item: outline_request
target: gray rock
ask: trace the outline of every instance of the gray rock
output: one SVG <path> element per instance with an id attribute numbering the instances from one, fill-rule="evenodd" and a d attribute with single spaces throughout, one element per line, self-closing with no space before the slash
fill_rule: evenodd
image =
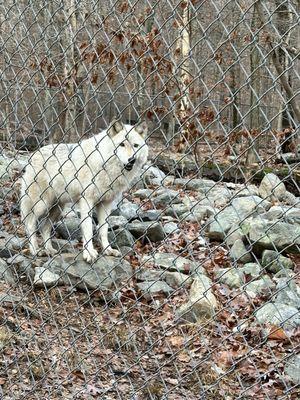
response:
<path id="1" fill-rule="evenodd" d="M 68 240 L 56 238 L 53 238 L 52 241 L 53 247 L 58 250 L 57 251 L 58 253 L 67 252 L 69 253 L 75 251 L 76 246 L 78 243 L 78 241 L 76 240 Z"/>
<path id="2" fill-rule="evenodd" d="M 62 282 L 59 275 L 55 273 L 54 273 L 47 269 L 43 267 L 37 267 L 36 269 L 35 267 L 34 285 L 37 287 L 49 287 L 56 286 Z"/>
<path id="3" fill-rule="evenodd" d="M 239 261 L 243 263 L 247 263 L 251 262 L 252 258 L 251 254 L 250 253 L 247 249 L 244 243 L 241 239 L 237 239 L 234 243 L 230 250 L 230 257 L 234 260 Z"/>
<path id="4" fill-rule="evenodd" d="M 80 218 L 76 217 L 69 217 L 64 219 L 56 225 L 56 231 L 59 236 L 63 239 L 68 240 L 80 240 L 82 236 L 81 229 L 81 223 Z"/>
<path id="5" fill-rule="evenodd" d="M 149 264 L 153 264 L 157 267 L 169 270 L 169 271 L 184 272 L 186 273 L 191 272 L 205 273 L 205 269 L 196 262 L 184 257 L 178 256 L 176 254 L 168 253 L 159 253 L 157 252 L 149 256 L 143 256 L 142 261 L 145 265 Z"/>
<path id="6" fill-rule="evenodd" d="M 147 199 L 151 199 L 152 196 L 154 192 L 152 189 L 140 189 L 136 191 L 133 194 L 134 197 L 137 197 L 143 200 Z"/>
<path id="7" fill-rule="evenodd" d="M 191 179 L 187 178 L 175 178 L 173 183 L 174 185 L 175 186 L 182 187 L 186 188 L 187 183 L 191 181 Z"/>
<path id="8" fill-rule="evenodd" d="M 127 230 L 123 228 L 119 228 L 111 231 L 108 234 L 108 238 L 109 242 L 114 249 L 118 249 L 122 247 L 128 247 L 132 248 L 135 242 L 135 240 L 132 234 Z"/>
<path id="9" fill-rule="evenodd" d="M 124 217 L 128 220 L 130 221 L 135 219 L 138 218 L 138 215 L 140 207 L 136 204 L 129 202 L 125 202 L 119 206 L 120 215 Z"/>
<path id="10" fill-rule="evenodd" d="M 259 191 L 257 186 L 251 184 L 249 185 L 237 188 L 233 195 L 236 197 L 242 197 L 247 196 L 245 197 L 252 196 L 259 196 Z"/>
<path id="11" fill-rule="evenodd" d="M 153 242 L 157 242 L 163 240 L 165 237 L 165 232 L 164 232 L 162 224 L 158 222 L 149 222 L 133 221 L 127 225 L 127 228 L 133 236 L 137 239 L 141 239 L 146 237 L 149 241 Z"/>
<path id="12" fill-rule="evenodd" d="M 170 216 L 177 218 L 189 211 L 189 207 L 187 205 L 183 204 L 173 204 L 172 206 L 167 208 L 164 212 L 165 215 Z"/>
<path id="13" fill-rule="evenodd" d="M 289 278 L 282 278 L 278 279 L 277 287 L 278 293 L 275 298 L 275 301 L 281 303 L 293 306 L 299 309 L 300 309 L 300 288 L 294 280 L 290 280 Z"/>
<path id="14" fill-rule="evenodd" d="M 282 153 L 280 156 L 283 161 L 292 162 L 297 162 L 293 160 L 295 160 L 295 154 L 292 152 L 288 152 L 286 153 Z"/>
<path id="15" fill-rule="evenodd" d="M 10 285 L 14 286 L 17 282 L 11 266 L 6 263 L 1 257 L 0 260 L 0 281 L 3 281 Z"/>
<path id="16" fill-rule="evenodd" d="M 284 184 L 276 175 L 272 173 L 268 173 L 263 179 L 260 184 L 259 189 L 259 193 L 262 198 L 268 198 L 268 200 L 283 200 L 286 193 L 286 189 Z"/>
<path id="17" fill-rule="evenodd" d="M 245 274 L 249 275 L 253 277 L 258 277 L 261 273 L 261 267 L 259 264 L 255 263 L 247 263 L 242 267 L 239 269 Z"/>
<path id="18" fill-rule="evenodd" d="M 162 270 L 142 269 L 136 273 L 136 277 L 138 281 L 164 281 L 173 288 L 185 287 L 191 284 L 192 280 L 190 277 L 185 274 L 178 272 L 171 272 L 166 270 Z"/>
<path id="19" fill-rule="evenodd" d="M 199 205 L 194 206 L 191 210 L 187 212 L 182 215 L 182 219 L 186 221 L 193 222 L 197 222 L 199 223 L 208 217 L 213 216 L 216 212 L 216 211 L 213 207 L 209 206 Z"/>
<path id="20" fill-rule="evenodd" d="M 179 192 L 170 189 L 162 188 L 164 189 L 159 189 L 152 198 L 152 203 L 156 206 L 161 206 L 166 207 L 172 204 L 180 203 L 181 201 L 180 197 L 179 196 Z"/>
<path id="21" fill-rule="evenodd" d="M 211 289 L 212 285 L 212 281 L 204 275 L 199 274 L 194 280 L 192 284 L 190 289 L 189 298 L 188 302 L 180 306 L 176 312 L 177 316 L 189 322 L 193 323 L 207 319 L 213 317 L 216 309 L 218 305 L 217 301 Z"/>
<path id="22" fill-rule="evenodd" d="M 164 224 L 163 228 L 166 235 L 170 235 L 176 233 L 178 233 L 180 230 L 178 226 L 175 222 L 168 222 Z"/>
<path id="23" fill-rule="evenodd" d="M 272 303 L 271 302 L 264 305 L 254 313 L 259 323 L 265 324 L 269 324 L 278 326 L 282 325 L 285 329 L 293 328 L 300 325 L 300 316 L 299 311 L 295 307 L 280 303 L 276 302 Z"/>
<path id="24" fill-rule="evenodd" d="M 261 214 L 261 217 L 264 219 L 271 221 L 273 221 L 281 218 L 290 208 L 286 206 L 279 205 L 277 206 L 273 206 L 265 213 Z"/>
<path id="25" fill-rule="evenodd" d="M 8 234 L 4 232 L 4 233 L 0 235 L 0 258 L 9 258 L 20 253 L 20 251 L 24 248 L 26 244 L 26 240 L 20 238 L 14 235 L 10 234 Z"/>
<path id="26" fill-rule="evenodd" d="M 24 276 L 32 283 L 35 275 L 35 268 L 38 267 L 42 266 L 44 262 L 43 259 L 39 258 L 31 259 L 25 257 L 21 255 L 16 255 L 12 257 L 7 259 L 7 263 L 12 266 L 12 268 L 16 271 L 19 278 L 21 278 Z"/>
<path id="27" fill-rule="evenodd" d="M 192 279 L 191 277 L 179 272 L 173 272 L 165 271 L 163 278 L 166 283 L 173 288 L 179 288 L 188 286 L 192 283 Z"/>
<path id="28" fill-rule="evenodd" d="M 215 272 L 216 278 L 222 283 L 227 285 L 231 288 L 240 288 L 245 282 L 244 273 L 239 269 L 235 269 L 221 268 Z"/>
<path id="29" fill-rule="evenodd" d="M 150 184 L 157 185 L 161 186 L 163 182 L 165 177 L 166 177 L 166 174 L 158 168 L 154 166 L 145 166 L 144 168 L 145 172 L 143 174 L 143 178 L 145 182 L 148 186 Z"/>
<path id="30" fill-rule="evenodd" d="M 244 197 L 240 197 L 233 199 L 231 204 L 235 209 L 239 215 L 241 219 L 241 220 L 246 218 L 255 212 L 259 214 L 263 213 L 271 207 L 271 203 L 268 201 L 264 200 L 260 197 L 256 196 L 248 196 Z"/>
<path id="31" fill-rule="evenodd" d="M 298 201 L 297 197 L 293 194 L 287 191 L 286 192 L 282 200 L 285 204 L 292 205 L 296 205 Z"/>
<path id="32" fill-rule="evenodd" d="M 18 154 L 18 159 L 16 158 L 10 158 L 2 155 L 1 157 L 0 155 L 0 181 L 5 181 L 9 179 L 13 176 L 15 172 L 21 172 L 22 170 L 26 165 L 28 161 L 23 156 L 23 158 L 19 155 Z"/>
<path id="33" fill-rule="evenodd" d="M 158 295 L 164 294 L 166 296 L 170 295 L 173 291 L 173 287 L 172 289 L 166 282 L 162 281 L 147 281 L 143 282 L 137 283 L 137 287 L 139 288 L 142 293 L 142 295 L 145 299 L 150 300 L 154 297 Z"/>
<path id="34" fill-rule="evenodd" d="M 295 207 L 290 208 L 292 207 L 280 205 L 278 206 L 274 206 L 269 209 L 269 211 L 262 215 L 263 218 L 269 220 L 269 221 L 280 220 L 280 221 L 292 224 L 300 224 L 300 209 Z"/>
<path id="35" fill-rule="evenodd" d="M 278 221 L 274 222 L 268 221 L 259 218 L 252 221 L 252 222 L 248 227 L 248 235 L 249 239 L 253 244 L 257 251 L 261 251 L 264 249 L 274 249 L 274 247 L 279 251 L 284 250 L 288 250 L 289 252 L 300 253 L 300 226 L 294 224 L 290 224 Z"/>
<path id="36" fill-rule="evenodd" d="M 292 356 L 285 361 L 284 371 L 286 375 L 290 378 L 293 383 L 297 385 L 300 385 L 300 355 L 298 354 L 297 354 Z"/>
<path id="37" fill-rule="evenodd" d="M 132 277 L 133 272 L 131 266 L 126 260 L 111 256 L 100 256 L 98 260 L 92 265 L 88 264 L 82 259 L 82 255 L 66 254 L 57 256 L 45 263 L 44 267 L 53 273 L 59 275 L 62 280 L 67 284 L 73 285 L 81 289 L 88 290 L 86 289 L 99 290 L 115 289 L 122 281 L 127 280 Z"/>
<path id="38" fill-rule="evenodd" d="M 210 239 L 219 240 L 223 240 L 228 232 L 233 226 L 237 226 L 239 224 L 240 218 L 236 211 L 232 206 L 228 206 L 223 210 L 210 218 L 209 223 L 208 233 L 207 234 Z"/>
<path id="39" fill-rule="evenodd" d="M 158 270 L 150 269 L 146 268 L 148 269 L 141 269 L 137 271 L 135 276 L 138 281 L 155 281 L 164 280 L 165 275 L 166 271 L 164 270 Z"/>
<path id="40" fill-rule="evenodd" d="M 9 173 L 10 167 L 11 159 L 6 158 L 2 156 L 0 156 L 0 181 L 4 181 L 9 179 L 10 175 Z"/>
<path id="41" fill-rule="evenodd" d="M 148 210 L 144 211 L 140 210 L 139 215 L 139 219 L 143 221 L 158 221 L 160 220 L 162 215 L 162 211 L 160 210 Z"/>
<path id="42" fill-rule="evenodd" d="M 269 272 L 276 273 L 283 269 L 293 269 L 294 265 L 293 261 L 289 258 L 283 256 L 283 255 L 279 254 L 275 251 L 271 250 L 265 250 L 262 255 L 262 266 L 266 268 Z"/>
<path id="43" fill-rule="evenodd" d="M 208 191 L 206 195 L 209 200 L 211 205 L 217 207 L 222 207 L 227 204 L 230 200 L 232 196 L 232 194 L 230 190 L 226 187 L 215 186 L 212 190 Z"/>
<path id="44" fill-rule="evenodd" d="M 128 222 L 126 218 L 125 217 L 121 215 L 122 216 L 111 216 L 107 218 L 107 222 L 109 227 L 109 229 L 115 229 L 124 227 L 127 223 Z"/>
<path id="45" fill-rule="evenodd" d="M 271 279 L 268 275 L 263 275 L 260 279 L 249 282 L 245 287 L 245 289 L 248 295 L 253 298 L 255 297 L 263 291 L 267 289 L 273 289 L 275 286 L 274 282 Z"/>
<path id="46" fill-rule="evenodd" d="M 210 189 L 211 188 L 217 184 L 214 181 L 206 179 L 187 179 L 187 183 L 186 181 L 185 186 L 188 190 L 192 190 L 199 191 L 204 194 L 208 192 Z"/>
<path id="47" fill-rule="evenodd" d="M 18 296 L 13 295 L 8 293 L 3 293 L 5 294 L 0 294 L 0 306 L 3 303 L 19 303 L 20 301 L 24 301 L 24 297 Z"/>
<path id="48" fill-rule="evenodd" d="M 120 246 L 122 247 L 117 247 L 117 248 L 120 252 L 122 256 L 133 255 L 135 255 L 135 251 L 133 247 L 127 246 Z"/>
<path id="49" fill-rule="evenodd" d="M 138 190 L 146 188 L 145 187 L 145 183 L 143 178 L 144 177 L 140 175 L 140 176 L 135 177 L 132 181 L 130 185 L 130 188 L 133 192 Z"/>
<path id="50" fill-rule="evenodd" d="M 191 196 L 186 196 L 182 197 L 182 203 L 188 207 L 188 210 L 194 209 L 197 206 L 208 206 L 213 208 L 212 205 L 211 201 L 204 196 L 204 198 L 203 195 L 200 195 L 195 197 Z"/>
<path id="51" fill-rule="evenodd" d="M 229 231 L 226 236 L 225 238 L 225 242 L 228 246 L 232 246 L 236 241 L 237 240 L 244 240 L 245 236 L 241 228 L 240 228 L 233 226 Z"/>
<path id="52" fill-rule="evenodd" d="M 299 224 L 300 226 L 300 209 L 298 208 L 289 208 L 283 215 L 283 220 L 288 223 L 293 224 Z"/>

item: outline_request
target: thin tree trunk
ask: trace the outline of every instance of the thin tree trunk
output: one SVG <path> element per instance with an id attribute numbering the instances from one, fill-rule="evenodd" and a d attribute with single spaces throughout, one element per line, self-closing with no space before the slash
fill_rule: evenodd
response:
<path id="1" fill-rule="evenodd" d="M 62 52 L 61 56 L 62 60 L 61 70 L 62 74 L 62 82 L 63 88 L 60 99 L 59 110 L 59 128 L 56 132 L 55 138 L 57 142 L 62 139 L 65 141 L 69 141 L 74 131 L 76 131 L 76 116 L 77 98 L 75 76 L 76 78 L 76 60 L 75 35 L 77 27 L 76 6 L 75 0 L 65 0 L 64 7 L 64 13 L 65 17 L 62 22 L 64 24 L 62 32 L 61 42 Z"/>
<path id="2" fill-rule="evenodd" d="M 293 22 L 293 18 L 288 1 L 283 2 L 276 0 L 276 8 L 277 6 L 276 15 L 277 16 L 276 25 L 277 29 L 281 36 L 282 44 L 284 48 L 280 48 L 273 51 L 273 61 L 276 71 L 280 78 L 281 84 L 281 90 L 283 98 L 285 91 L 288 95 L 288 99 L 282 101 L 278 124 L 279 131 L 288 130 L 292 127 L 293 123 L 292 120 L 294 116 L 294 108 L 291 103 L 295 100 L 289 96 L 292 95 L 291 78 L 291 74 L 289 71 L 289 57 L 285 49 L 290 46 L 291 28 Z M 287 134 L 284 139 L 280 151 L 284 153 L 291 151 L 293 144 L 293 134 Z M 298 108 L 296 105 L 296 113 Z"/>
<path id="3" fill-rule="evenodd" d="M 190 51 L 191 47 L 190 16 L 190 7 L 188 0 L 184 5 L 182 12 L 181 21 L 179 25 L 180 33 L 177 43 L 177 48 L 180 52 L 178 72 L 179 94 L 180 95 L 179 102 L 179 109 L 177 112 L 177 116 L 181 126 L 181 131 L 180 144 L 178 148 L 179 151 L 184 151 L 189 143 L 189 132 L 187 119 L 189 116 L 190 103 L 189 88 L 189 84 L 191 76 L 190 69 Z"/>
<path id="4" fill-rule="evenodd" d="M 287 98 L 286 103 L 289 103 L 291 107 L 295 121 L 299 126 L 300 122 L 300 109 L 296 100 L 296 96 L 294 92 L 290 81 L 287 75 L 286 66 L 281 64 L 280 54 L 286 50 L 295 58 L 299 59 L 300 55 L 299 49 L 289 45 L 287 46 L 284 42 L 281 48 L 278 48 L 278 43 L 282 44 L 282 35 L 275 30 L 272 26 L 268 25 L 263 13 L 261 9 L 259 9 L 259 15 L 261 22 L 265 27 L 267 31 L 267 35 L 269 39 L 269 44 L 272 51 L 272 60 L 279 79 L 282 87 L 283 88 Z M 291 18 L 291 13 L 283 13 L 288 17 L 287 26 L 289 26 L 289 29 L 285 29 L 285 32 L 289 31 L 290 27 L 289 22 L 289 18 Z M 288 6 L 287 2 L 282 3 L 278 1 L 277 3 L 279 6 L 278 11 L 283 6 Z M 296 147 L 296 156 L 297 154 L 297 145 Z M 286 53 L 284 57 L 287 57 Z M 280 22 L 282 23 L 282 19 Z"/>
<path id="5" fill-rule="evenodd" d="M 253 14 L 251 24 L 251 28 L 253 36 L 253 42 L 250 54 L 250 66 L 251 70 L 250 77 L 250 128 L 249 149 L 247 153 L 246 164 L 251 164 L 259 162 L 259 134 L 263 127 L 263 122 L 261 108 L 261 98 L 260 100 L 262 81 L 261 70 L 260 66 L 262 63 L 262 58 L 259 49 L 258 50 L 259 35 L 257 31 L 261 25 L 261 22 L 259 16 L 259 10 L 261 6 L 260 1 L 255 1 L 253 8 Z"/>

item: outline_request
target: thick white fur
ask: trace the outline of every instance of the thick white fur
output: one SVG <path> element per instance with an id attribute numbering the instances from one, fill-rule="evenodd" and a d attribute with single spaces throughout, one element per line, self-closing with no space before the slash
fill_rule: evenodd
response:
<path id="1" fill-rule="evenodd" d="M 83 257 L 88 262 L 94 261 L 98 254 L 93 245 L 92 209 L 96 207 L 99 226 L 99 235 L 104 254 L 118 256 L 119 252 L 111 248 L 108 241 L 108 225 L 105 218 L 111 213 L 112 203 L 130 184 L 135 177 L 139 176 L 143 165 L 147 162 L 148 148 L 144 140 L 147 130 L 145 123 L 136 126 L 124 125 L 119 122 L 113 122 L 110 128 L 91 138 L 76 144 L 64 144 L 44 146 L 31 157 L 22 179 L 21 206 L 21 215 L 24 222 L 29 240 L 30 250 L 33 255 L 38 253 L 38 245 L 36 236 L 38 221 L 46 250 L 52 255 L 55 251 L 51 243 L 51 231 L 53 224 L 60 216 L 63 207 L 67 202 L 78 203 L 81 216 L 81 226 L 83 238 Z M 131 171 L 127 171 L 124 167 L 132 156 L 136 159 Z"/>

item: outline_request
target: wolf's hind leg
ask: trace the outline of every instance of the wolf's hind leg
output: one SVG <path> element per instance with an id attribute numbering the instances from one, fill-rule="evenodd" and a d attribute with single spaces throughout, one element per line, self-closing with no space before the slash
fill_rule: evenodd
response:
<path id="1" fill-rule="evenodd" d="M 79 203 L 80 208 L 81 220 L 81 226 L 83 238 L 83 256 L 84 260 L 88 262 L 92 262 L 96 260 L 98 256 L 98 252 L 93 245 L 93 230 L 92 213 L 93 205 L 89 199 L 82 198 Z"/>
<path id="2" fill-rule="evenodd" d="M 27 235 L 29 241 L 29 245 L 30 253 L 35 256 L 38 252 L 38 243 L 36 234 L 37 228 L 37 220 L 34 214 L 32 212 L 31 214 L 27 216 L 24 222 Z"/>
<path id="3" fill-rule="evenodd" d="M 37 227 L 37 219 L 35 214 L 33 211 L 33 203 L 30 197 L 29 196 L 24 194 L 22 199 L 21 200 L 21 217 L 24 223 L 27 236 L 28 237 L 30 253 L 33 255 L 37 254 L 38 250 L 38 244 L 36 235 Z"/>
<path id="4" fill-rule="evenodd" d="M 47 205 L 43 200 L 39 200 L 38 202 L 34 204 L 32 208 L 27 214 L 24 221 L 29 241 L 29 245 L 30 251 L 32 255 L 36 255 L 38 253 L 39 249 L 37 238 L 36 233 L 37 235 L 37 223 L 40 218 L 47 213 Z"/>
<path id="5" fill-rule="evenodd" d="M 109 215 L 110 215 L 111 211 L 111 203 L 107 202 L 103 202 L 99 204 L 98 204 L 96 208 L 99 227 L 99 236 L 103 251 L 103 254 L 106 255 L 116 256 L 117 257 L 121 255 L 121 253 L 117 250 L 112 248 L 109 243 L 108 238 L 108 224 L 106 220 Z"/>
<path id="6" fill-rule="evenodd" d="M 57 220 L 61 214 L 61 210 L 59 204 L 55 204 L 46 216 L 40 227 L 40 231 L 43 238 L 45 248 L 48 254 L 53 255 L 57 252 L 55 248 L 52 247 L 51 233 L 53 226 L 53 225 Z"/>

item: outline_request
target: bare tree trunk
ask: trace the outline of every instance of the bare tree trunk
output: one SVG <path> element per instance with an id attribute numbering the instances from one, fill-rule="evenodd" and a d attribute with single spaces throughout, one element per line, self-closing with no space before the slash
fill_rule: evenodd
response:
<path id="1" fill-rule="evenodd" d="M 277 27 L 278 31 L 274 30 L 272 26 L 268 25 L 263 13 L 261 9 L 259 9 L 259 16 L 262 24 L 266 27 L 270 48 L 272 51 L 272 60 L 282 87 L 287 99 L 285 103 L 291 106 L 289 116 L 294 117 L 295 121 L 299 126 L 300 122 L 300 110 L 288 73 L 286 69 L 286 64 L 288 56 L 286 52 L 290 53 L 295 58 L 300 58 L 300 50 L 290 45 L 285 38 L 285 35 L 291 36 L 291 22 L 292 14 L 289 9 L 289 1 L 280 1 L 276 0 L 278 7 L 276 12 L 282 12 L 277 19 L 277 21 L 280 26 Z M 286 141 L 291 143 L 293 139 L 290 134 Z M 282 127 L 284 127 L 284 114 L 282 117 Z M 294 149 L 297 156 L 297 144 Z M 293 133 L 296 137 L 297 132 Z M 287 111 L 286 107 L 283 111 Z M 280 48 L 278 45 L 279 42 Z"/>
<path id="2" fill-rule="evenodd" d="M 292 26 L 293 18 L 288 1 L 283 2 L 278 0 L 276 0 L 276 26 L 279 33 L 281 35 L 283 47 L 273 51 L 273 63 L 281 81 L 281 89 L 282 97 L 284 97 L 284 93 L 292 92 L 291 75 L 289 71 L 289 56 L 284 48 L 288 47 L 290 45 L 291 31 L 290 27 Z M 284 130 L 288 132 L 292 130 L 294 114 L 292 105 L 293 99 L 282 100 L 281 109 L 278 122 L 278 130 L 282 131 Z M 283 142 L 281 145 L 280 152 L 285 153 L 291 151 L 293 146 L 293 134 L 286 134 Z"/>
<path id="3" fill-rule="evenodd" d="M 55 140 L 58 141 L 62 139 L 65 141 L 69 141 L 75 131 L 76 133 L 76 111 L 77 103 L 76 82 L 75 82 L 77 62 L 76 61 L 77 56 L 76 55 L 77 51 L 75 45 L 75 36 L 77 28 L 76 3 L 75 0 L 65 0 L 63 14 L 66 18 L 62 18 L 63 29 L 62 30 L 61 45 L 62 51 L 61 58 L 62 60 L 61 65 L 62 81 L 63 89 L 61 93 L 59 108 L 59 130 L 56 131 Z"/>
<path id="4" fill-rule="evenodd" d="M 261 25 L 261 22 L 259 16 L 259 10 L 261 7 L 260 1 L 255 1 L 253 8 L 253 14 L 251 24 L 251 28 L 253 36 L 253 42 L 250 54 L 250 66 L 251 70 L 250 77 L 250 132 L 249 149 L 247 153 L 246 164 L 251 164 L 259 162 L 259 134 L 263 126 L 263 122 L 261 108 L 261 98 L 260 100 L 261 93 L 262 79 L 260 66 L 262 63 L 262 57 L 258 47 L 259 37 L 257 31 Z"/>
<path id="5" fill-rule="evenodd" d="M 190 53 L 190 34 L 189 11 L 189 4 L 187 3 L 183 10 L 182 19 L 183 26 L 182 29 L 180 41 L 181 41 L 181 45 L 182 63 L 180 69 L 180 87 L 181 91 L 180 108 L 180 115 L 183 122 L 187 116 L 187 111 L 189 108 L 189 90 L 188 83 L 190 79 L 190 61 L 189 57 Z M 183 133 L 185 136 L 186 134 L 184 131 Z"/>
<path id="6" fill-rule="evenodd" d="M 177 47 L 180 52 L 181 56 L 178 61 L 179 63 L 178 73 L 179 91 L 180 96 L 179 101 L 179 109 L 177 113 L 178 118 L 181 125 L 181 129 L 180 146 L 178 150 L 181 151 L 185 150 L 189 142 L 189 133 L 188 124 L 186 121 L 189 116 L 190 104 L 189 87 L 189 83 L 191 79 L 190 66 L 191 33 L 190 30 L 190 6 L 189 1 L 184 4 L 182 12 L 181 21 L 179 25 L 180 33 L 177 43 Z"/>
<path id="7" fill-rule="evenodd" d="M 146 83 L 144 79 L 141 63 L 141 59 L 137 64 L 136 78 L 137 82 L 137 91 L 136 89 L 137 97 L 137 110 L 140 118 L 142 116 L 145 111 L 145 103 L 147 95 L 146 87 Z M 155 9 L 153 6 L 152 11 L 152 15 L 149 17 L 147 19 L 144 26 L 145 30 L 145 35 L 146 35 L 151 32 L 155 19 Z"/>

